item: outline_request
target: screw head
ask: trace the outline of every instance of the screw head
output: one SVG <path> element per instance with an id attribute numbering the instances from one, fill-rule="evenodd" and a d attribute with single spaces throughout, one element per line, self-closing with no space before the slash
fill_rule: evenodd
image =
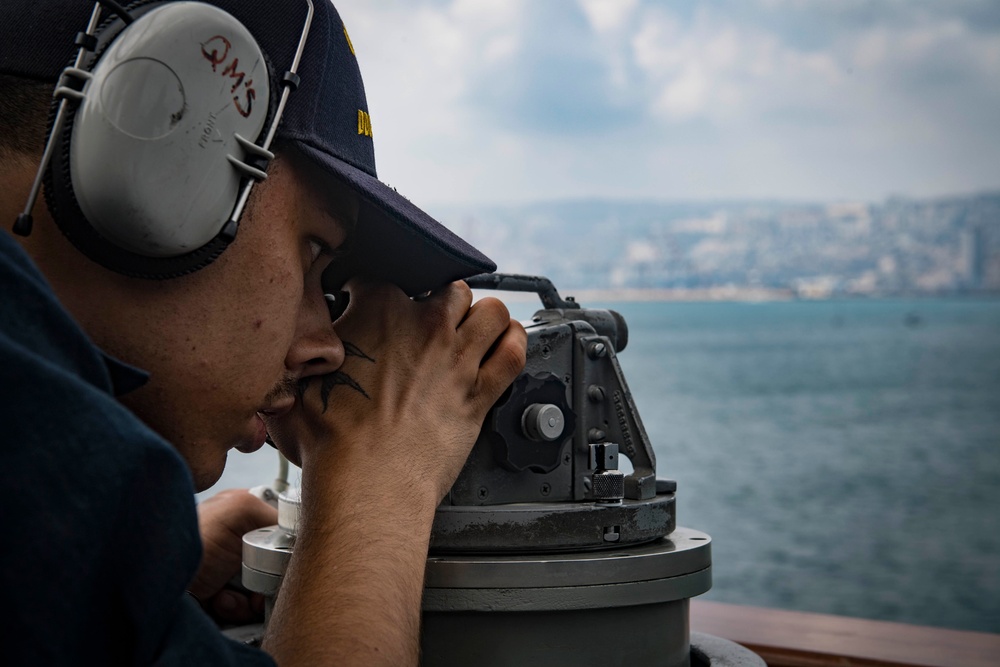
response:
<path id="1" fill-rule="evenodd" d="M 605 356 L 607 353 L 607 349 L 603 342 L 593 342 L 588 346 L 587 353 L 593 359 L 598 359 Z"/>
<path id="2" fill-rule="evenodd" d="M 489 496 L 489 491 L 487 487 L 483 486 L 478 489 L 477 495 L 480 500 L 484 500 Z"/>
<path id="3" fill-rule="evenodd" d="M 547 483 L 543 483 L 540 488 L 540 492 L 542 496 L 548 496 L 551 491 L 551 486 Z"/>

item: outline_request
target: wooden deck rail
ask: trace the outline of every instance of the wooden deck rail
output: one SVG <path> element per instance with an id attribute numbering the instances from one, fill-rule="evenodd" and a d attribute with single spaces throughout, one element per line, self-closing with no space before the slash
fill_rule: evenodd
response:
<path id="1" fill-rule="evenodd" d="M 750 648 L 763 658 L 771 667 L 1000 667 L 1000 634 L 962 631 L 811 613 L 733 605 L 707 601 L 691 600 L 691 629 L 728 639 Z"/>

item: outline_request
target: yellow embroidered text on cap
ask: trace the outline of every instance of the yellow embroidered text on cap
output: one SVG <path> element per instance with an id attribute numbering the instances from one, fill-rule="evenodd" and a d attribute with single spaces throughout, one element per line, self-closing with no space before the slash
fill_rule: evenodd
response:
<path id="1" fill-rule="evenodd" d="M 358 112 L 358 134 L 370 137 L 372 137 L 372 131 L 371 120 L 369 114 L 363 110 L 359 109 Z"/>

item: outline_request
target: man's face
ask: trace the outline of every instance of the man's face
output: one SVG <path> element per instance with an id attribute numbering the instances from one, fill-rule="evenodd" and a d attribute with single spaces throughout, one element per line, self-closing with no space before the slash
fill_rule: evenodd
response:
<path id="1" fill-rule="evenodd" d="M 263 445 L 265 430 L 258 413 L 279 414 L 294 405 L 296 382 L 304 377 L 333 372 L 343 361 L 343 346 L 333 330 L 321 283 L 321 273 L 333 261 L 357 215 L 358 203 L 355 194 L 300 158 L 288 157 L 275 162 L 267 180 L 259 185 L 234 243 L 209 267 L 184 278 L 140 285 L 142 303 L 131 302 L 122 317 L 95 337 L 110 352 L 151 372 L 148 385 L 122 399 L 135 413 L 174 444 L 190 465 L 198 490 L 209 487 L 220 477 L 230 448 L 250 452 Z"/>

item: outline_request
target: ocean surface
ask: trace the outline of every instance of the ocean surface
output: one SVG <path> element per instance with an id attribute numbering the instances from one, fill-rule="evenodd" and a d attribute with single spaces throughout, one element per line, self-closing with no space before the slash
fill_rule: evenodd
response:
<path id="1" fill-rule="evenodd" d="M 678 480 L 678 523 L 712 535 L 714 586 L 705 599 L 971 630 L 1000 632 L 1000 300 L 937 300 L 745 303 L 586 303 L 619 310 L 630 325 L 630 342 L 619 358 L 656 452 L 659 476 Z M 234 453 L 217 489 L 270 483 L 277 467 L 274 452 L 265 450 L 250 456 Z M 514 316 L 527 320 L 534 306 L 512 302 Z"/>

